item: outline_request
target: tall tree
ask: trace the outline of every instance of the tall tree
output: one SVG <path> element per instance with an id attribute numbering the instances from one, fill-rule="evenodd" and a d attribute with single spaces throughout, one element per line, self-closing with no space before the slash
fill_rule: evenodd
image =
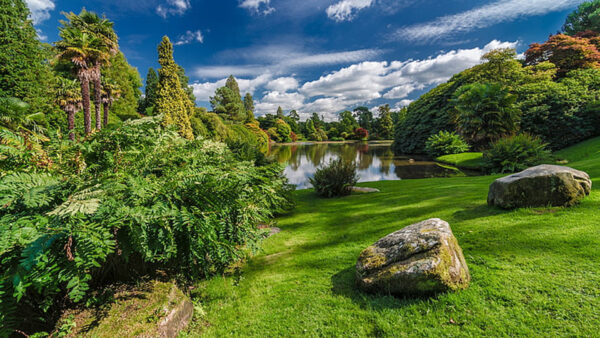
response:
<path id="1" fill-rule="evenodd" d="M 102 51 L 103 43 L 98 37 L 85 32 L 78 28 L 71 25 L 67 22 L 61 21 L 63 26 L 59 28 L 61 40 L 55 43 L 55 45 L 58 52 L 57 59 L 71 63 L 81 86 L 81 90 L 84 115 L 84 127 L 86 135 L 91 133 L 90 89 L 89 84 L 94 75 L 94 63 L 104 52 Z"/>
<path id="2" fill-rule="evenodd" d="M 358 123 L 360 127 L 365 129 L 369 131 L 372 131 L 373 116 L 372 112 L 366 107 L 362 106 L 361 107 L 357 107 L 354 111 L 358 119 Z"/>
<path id="3" fill-rule="evenodd" d="M 242 102 L 238 84 L 234 77 L 230 76 L 227 80 L 225 86 L 217 89 L 214 96 L 210 100 L 214 112 L 222 116 L 223 119 L 236 123 L 242 123 L 248 119 L 247 109 L 244 102 Z"/>
<path id="4" fill-rule="evenodd" d="M 290 119 L 295 120 L 293 121 L 298 122 L 300 119 L 300 117 L 296 110 L 291 110 L 288 115 Z"/>
<path id="5" fill-rule="evenodd" d="M 173 46 L 168 37 L 164 36 L 158 48 L 159 60 L 161 67 L 159 70 L 159 81 L 157 89 L 156 110 L 160 113 L 164 114 L 164 124 L 168 125 L 173 124 L 177 125 L 182 136 L 189 139 L 193 139 L 193 133 L 190 120 L 190 116 L 192 113 L 193 107 L 189 97 L 182 87 L 178 74 L 178 67 L 173 58 Z"/>
<path id="6" fill-rule="evenodd" d="M 109 112 L 114 102 L 120 97 L 121 93 L 120 89 L 118 88 L 118 84 L 114 83 L 115 82 L 104 81 L 103 89 L 102 94 L 102 101 L 104 110 L 103 119 L 103 126 L 108 126 Z"/>
<path id="7" fill-rule="evenodd" d="M 189 79 L 190 78 L 185 75 L 185 70 L 182 66 L 178 65 L 178 74 L 181 84 L 181 86 L 194 106 L 195 106 L 196 98 L 193 92 L 193 88 L 189 83 Z"/>
<path id="8" fill-rule="evenodd" d="M 587 1 L 579 5 L 578 9 L 569 15 L 562 29 L 565 34 L 572 36 L 584 31 L 591 30 L 600 33 L 600 0 L 595 0 L 591 1 Z"/>
<path id="9" fill-rule="evenodd" d="M 226 82 L 226 85 L 224 85 L 228 88 L 241 99 L 241 96 L 239 86 L 237 81 L 233 75 L 230 75 Z"/>
<path id="10" fill-rule="evenodd" d="M 152 109 L 156 105 L 157 88 L 159 79 L 157 73 L 153 68 L 149 68 L 146 78 L 145 89 L 145 95 L 143 109 L 142 113 L 145 113 L 147 109 Z"/>
<path id="11" fill-rule="evenodd" d="M 29 11 L 23 0 L 2 0 L 0 4 L 0 97 L 12 97 L 20 99 L 29 104 L 29 111 L 36 112 L 48 112 L 54 104 L 54 99 L 50 88 L 53 88 L 54 75 L 46 61 L 49 55 L 37 38 L 37 34 L 29 18 Z"/>
<path id="12" fill-rule="evenodd" d="M 139 118 L 137 108 L 141 95 L 140 87 L 142 86 L 142 80 L 136 68 L 130 65 L 122 52 L 119 52 L 110 59 L 110 64 L 102 69 L 104 80 L 115 84 L 120 92 L 120 97 L 111 105 L 111 112 L 123 120 Z"/>
<path id="13" fill-rule="evenodd" d="M 379 119 L 378 117 L 379 123 L 378 122 L 379 128 L 378 132 L 380 137 L 387 140 L 393 138 L 394 130 L 394 125 L 391 113 L 390 105 L 386 104 L 378 108 L 379 114 Z"/>
<path id="14" fill-rule="evenodd" d="M 58 79 L 58 88 L 56 100 L 58 104 L 67 114 L 69 135 L 69 139 L 75 140 L 74 127 L 75 129 L 75 114 L 82 109 L 82 105 L 81 86 L 77 82 L 77 80 L 73 80 L 60 77 Z"/>
<path id="15" fill-rule="evenodd" d="M 94 99 L 95 107 L 96 129 L 99 130 L 102 128 L 101 117 L 102 97 L 102 77 L 101 68 L 109 63 L 111 56 L 115 55 L 118 51 L 118 38 L 114 30 L 112 22 L 105 18 L 101 18 L 95 13 L 83 9 L 79 15 L 72 13 L 66 14 L 69 24 L 85 33 L 96 37 L 99 41 L 98 47 L 98 52 L 92 60 L 92 66 L 91 79 L 94 85 Z"/>
<path id="16" fill-rule="evenodd" d="M 279 106 L 277 110 L 276 115 L 279 119 L 283 119 L 284 118 L 284 114 L 283 110 L 281 106 Z"/>
<path id="17" fill-rule="evenodd" d="M 254 121 L 255 120 L 254 113 L 255 107 L 253 98 L 251 94 L 247 92 L 244 98 L 244 107 L 246 111 L 247 116 L 246 123 L 249 123 Z"/>

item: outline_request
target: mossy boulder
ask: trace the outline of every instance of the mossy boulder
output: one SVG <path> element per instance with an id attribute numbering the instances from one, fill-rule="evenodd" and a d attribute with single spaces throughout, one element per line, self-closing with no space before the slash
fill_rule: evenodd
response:
<path id="1" fill-rule="evenodd" d="M 181 330 L 185 329 L 192 319 L 194 307 L 190 300 L 174 282 L 153 280 L 133 286 L 124 285 L 109 287 L 98 297 L 107 299 L 103 304 L 88 308 L 84 307 L 65 311 L 58 322 L 56 331 L 51 336 L 81 337 L 166 337 L 176 337 Z"/>
<path id="2" fill-rule="evenodd" d="M 592 183 L 587 173 L 564 166 L 550 165 L 540 165 L 512 175 L 498 179 L 490 187 L 488 197 L 488 205 L 508 209 L 523 207 L 571 206 L 579 202 L 591 192 Z"/>
<path id="3" fill-rule="evenodd" d="M 360 254 L 356 267 L 356 275 L 359 288 L 369 293 L 381 293 L 402 296 L 424 296 L 444 292 L 461 290 L 468 287 L 470 280 L 470 274 L 463 253 L 448 223 L 439 219 L 430 219 L 419 223 L 408 226 L 381 239 Z"/>

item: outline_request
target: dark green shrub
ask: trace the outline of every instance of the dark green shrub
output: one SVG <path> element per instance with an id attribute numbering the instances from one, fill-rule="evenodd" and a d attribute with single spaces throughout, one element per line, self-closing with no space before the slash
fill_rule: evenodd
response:
<path id="1" fill-rule="evenodd" d="M 518 135 L 501 139 L 492 144 L 491 148 L 484 153 L 484 162 L 487 169 L 494 173 L 508 173 L 520 171 L 547 161 L 551 158 L 551 153 L 546 149 L 547 144 L 543 143 L 539 138 L 531 136 L 528 134 L 520 134 Z"/>
<path id="2" fill-rule="evenodd" d="M 426 143 L 426 150 L 429 155 L 435 158 L 441 156 L 446 155 L 463 153 L 469 151 L 469 145 L 465 142 L 461 136 L 453 132 L 441 131 L 437 134 L 431 135 L 428 139 Z"/>
<path id="3" fill-rule="evenodd" d="M 313 178 L 310 178 L 310 182 L 319 196 L 329 198 L 349 195 L 351 192 L 351 188 L 358 182 L 358 176 L 356 170 L 356 164 L 353 162 L 346 162 L 341 159 L 336 159 L 338 160 L 331 161 L 328 166 L 318 169 Z"/>

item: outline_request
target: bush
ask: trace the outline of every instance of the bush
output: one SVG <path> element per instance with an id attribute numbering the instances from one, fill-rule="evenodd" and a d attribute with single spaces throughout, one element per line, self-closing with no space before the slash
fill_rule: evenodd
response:
<path id="1" fill-rule="evenodd" d="M 313 178 L 310 178 L 310 182 L 319 196 L 329 198 L 349 195 L 351 192 L 351 188 L 358 182 L 358 176 L 356 170 L 356 164 L 352 162 L 346 162 L 341 159 L 336 159 L 338 160 L 331 161 L 328 166 L 318 169 Z"/>
<path id="2" fill-rule="evenodd" d="M 106 128 L 81 144 L 70 143 L 59 147 L 50 154 L 54 168 L 29 173 L 17 172 L 0 178 L 0 317 L 0 337 L 4 330 L 23 326 L 21 321 L 33 318 L 50 318 L 58 307 L 90 299 L 90 287 L 113 280 L 163 270 L 187 282 L 219 273 L 257 247 L 261 234 L 257 226 L 288 205 L 289 187 L 279 164 L 259 166 L 252 161 L 241 161 L 222 143 L 205 140 L 186 140 L 179 135 L 176 127 L 163 127 L 158 117 L 132 121 L 116 129 Z M 18 314 L 28 313 L 27 319 Z"/>
<path id="3" fill-rule="evenodd" d="M 369 131 L 364 128 L 357 128 L 355 131 L 355 135 L 356 139 L 361 140 L 367 140 L 369 137 Z"/>
<path id="4" fill-rule="evenodd" d="M 426 143 L 426 150 L 429 155 L 435 158 L 441 156 L 446 155 L 463 153 L 469 151 L 469 145 L 464 141 L 462 137 L 457 134 L 453 132 L 441 131 L 437 134 L 431 135 L 428 139 Z"/>
<path id="5" fill-rule="evenodd" d="M 484 162 L 487 169 L 494 173 L 508 173 L 521 171 L 549 160 L 551 156 L 550 152 L 546 149 L 547 144 L 543 143 L 539 138 L 531 136 L 528 134 L 520 134 L 518 135 L 501 139 L 492 144 L 491 148 L 484 153 Z"/>

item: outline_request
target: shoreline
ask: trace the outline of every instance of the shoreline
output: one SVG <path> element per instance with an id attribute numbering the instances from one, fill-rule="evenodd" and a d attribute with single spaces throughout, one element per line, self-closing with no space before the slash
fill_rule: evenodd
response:
<path id="1" fill-rule="evenodd" d="M 350 140 L 348 141 L 301 141 L 285 143 L 272 143 L 269 145 L 274 146 L 296 146 L 301 145 L 322 144 L 341 144 L 370 143 L 393 143 L 393 140 L 376 140 L 366 141 Z"/>

